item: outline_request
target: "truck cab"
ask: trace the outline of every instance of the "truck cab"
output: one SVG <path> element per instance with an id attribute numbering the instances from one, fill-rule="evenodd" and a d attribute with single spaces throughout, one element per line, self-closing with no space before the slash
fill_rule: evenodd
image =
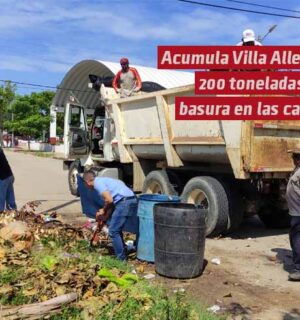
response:
<path id="1" fill-rule="evenodd" d="M 78 195 L 77 186 L 77 174 L 81 174 L 86 167 L 96 167 L 100 169 L 102 164 L 109 163 L 115 160 L 116 156 L 113 151 L 113 141 L 115 137 L 115 131 L 114 122 L 109 113 L 103 101 L 99 102 L 94 109 L 88 108 L 78 103 L 72 102 L 66 104 L 65 112 L 64 125 L 64 166 L 69 169 L 69 184 L 70 190 L 73 195 Z M 112 177 L 118 178 L 118 173 L 114 170 L 107 170 L 102 173 Z"/>

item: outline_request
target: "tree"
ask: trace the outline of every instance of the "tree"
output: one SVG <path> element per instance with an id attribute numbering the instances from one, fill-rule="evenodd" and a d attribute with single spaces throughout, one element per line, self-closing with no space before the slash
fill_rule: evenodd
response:
<path id="1" fill-rule="evenodd" d="M 4 122 L 4 127 L 11 131 L 13 131 L 19 135 L 23 135 L 27 136 L 28 140 L 32 138 L 38 139 L 43 137 L 44 132 L 49 132 L 50 120 L 51 122 L 50 109 L 51 103 L 55 93 L 51 91 L 44 91 L 39 93 L 32 93 L 29 95 L 17 96 L 14 102 L 10 106 L 8 111 L 14 115 L 13 120 L 8 120 Z"/>
<path id="2" fill-rule="evenodd" d="M 4 121 L 7 116 L 7 112 L 9 108 L 15 97 L 16 87 L 15 85 L 11 84 L 12 83 L 8 81 L 4 83 L 6 84 L 0 86 L 0 146 L 4 145 L 3 144 L 3 137 Z"/>

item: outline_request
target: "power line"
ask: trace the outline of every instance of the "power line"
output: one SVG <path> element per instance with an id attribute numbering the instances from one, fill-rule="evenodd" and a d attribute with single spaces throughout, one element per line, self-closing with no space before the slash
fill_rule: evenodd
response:
<path id="1" fill-rule="evenodd" d="M 240 8 L 224 6 L 211 4 L 189 0 L 176 0 L 181 2 L 195 4 L 205 6 L 217 8 L 232 10 L 236 11 L 252 13 L 264 15 L 282 17 L 289 18 L 300 19 L 300 16 L 294 16 L 279 14 L 266 12 L 260 11 L 249 10 Z"/>
<path id="2" fill-rule="evenodd" d="M 96 93 L 95 91 L 81 90 L 79 89 L 67 88 L 56 86 L 45 85 L 37 84 L 22 82 L 15 81 L 9 80 L 4 80 L 0 79 L 1 82 L 8 82 L 19 85 L 24 85 L 32 87 L 43 88 L 52 89 L 61 90 L 70 91 L 86 93 Z"/>
<path id="3" fill-rule="evenodd" d="M 17 89 L 31 89 L 34 87 L 28 86 L 17 85 Z M 35 90 L 45 90 L 42 88 L 35 88 Z"/>
<path id="4" fill-rule="evenodd" d="M 289 9 L 282 8 L 270 6 L 264 5 L 253 3 L 248 2 L 244 1 L 231 0 L 227 0 L 225 1 L 231 2 L 243 4 L 254 6 L 266 8 L 278 10 L 282 11 L 291 12 L 300 13 L 300 11 Z"/>

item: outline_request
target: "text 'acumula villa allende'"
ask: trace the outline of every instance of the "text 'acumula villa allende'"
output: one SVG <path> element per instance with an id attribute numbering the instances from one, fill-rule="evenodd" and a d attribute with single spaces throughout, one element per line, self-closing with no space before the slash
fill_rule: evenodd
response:
<path id="1" fill-rule="evenodd" d="M 300 53 L 296 53 L 290 50 L 275 50 L 269 54 L 259 52 L 259 50 L 233 50 L 229 53 L 225 53 L 221 50 L 217 50 L 212 53 L 174 53 L 170 50 L 165 50 L 161 58 L 160 65 L 167 65 L 171 64 L 176 65 L 220 65 L 224 66 L 230 63 L 242 66 L 245 65 L 264 65 L 268 64 L 283 65 L 293 65 L 300 64 Z"/>

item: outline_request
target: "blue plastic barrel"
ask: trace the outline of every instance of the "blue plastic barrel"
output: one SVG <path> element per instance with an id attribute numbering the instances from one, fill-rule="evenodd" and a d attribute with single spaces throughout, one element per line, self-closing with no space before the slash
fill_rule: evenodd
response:
<path id="1" fill-rule="evenodd" d="M 138 206 L 139 228 L 139 236 L 137 246 L 137 257 L 138 259 L 150 262 L 154 262 L 154 219 L 153 208 L 155 204 L 160 203 L 179 203 L 181 199 L 177 196 L 171 196 L 159 194 L 142 194 L 139 198 Z"/>
<path id="2" fill-rule="evenodd" d="M 99 209 L 103 208 L 104 204 L 102 197 L 100 197 L 98 192 L 94 189 L 88 189 L 83 180 L 83 178 L 78 175 L 77 174 L 78 187 L 80 198 L 82 209 L 82 211 L 87 217 L 95 219 L 96 213 Z"/>

